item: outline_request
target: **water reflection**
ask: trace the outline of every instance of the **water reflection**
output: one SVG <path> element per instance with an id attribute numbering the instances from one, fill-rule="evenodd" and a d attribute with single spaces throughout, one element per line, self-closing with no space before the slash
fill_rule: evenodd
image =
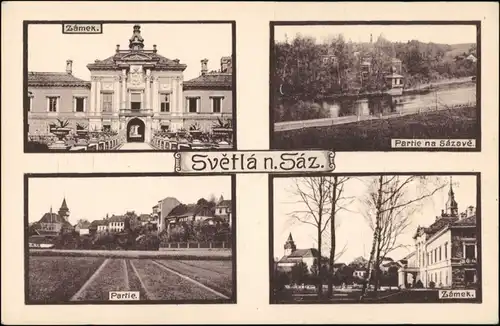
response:
<path id="1" fill-rule="evenodd" d="M 396 113 L 403 113 L 416 112 L 420 110 L 433 109 L 462 104 L 476 103 L 476 90 L 475 86 L 466 87 L 436 91 L 428 91 L 428 93 L 396 96 L 390 95 L 384 95 L 368 96 L 363 98 L 349 97 L 337 98 L 323 101 L 323 108 L 329 110 L 331 118 L 350 116 L 365 116 L 370 115 L 379 116 L 390 115 Z"/>

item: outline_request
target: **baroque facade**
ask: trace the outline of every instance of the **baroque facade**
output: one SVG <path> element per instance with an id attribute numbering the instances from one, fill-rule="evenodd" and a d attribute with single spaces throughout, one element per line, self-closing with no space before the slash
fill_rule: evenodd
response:
<path id="1" fill-rule="evenodd" d="M 399 270 L 399 283 L 400 287 L 414 286 L 416 282 L 421 281 L 424 287 L 449 288 L 460 288 L 471 287 L 478 283 L 477 267 L 479 263 L 477 252 L 478 247 L 477 236 L 476 214 L 473 206 L 469 206 L 463 213 L 459 212 L 451 182 L 446 207 L 429 227 L 418 227 L 413 238 L 415 242 L 415 250 L 404 259 L 406 265 Z"/>
<path id="2" fill-rule="evenodd" d="M 155 45 L 149 50 L 145 49 L 139 25 L 134 25 L 132 36 L 129 40 L 129 49 L 121 50 L 118 44 L 113 55 L 103 60 L 97 60 L 87 65 L 91 75 L 91 82 L 72 76 L 72 60 L 67 60 L 65 72 L 28 72 L 28 95 L 29 99 L 28 118 L 28 133 L 34 135 L 47 135 L 55 125 L 56 119 L 67 120 L 71 129 L 106 130 L 115 132 L 126 137 L 127 141 L 150 142 L 156 131 L 177 131 L 183 129 L 189 130 L 193 125 L 205 132 L 210 132 L 217 119 L 232 120 L 232 57 L 222 57 L 220 70 L 208 72 L 207 59 L 202 59 L 200 76 L 191 80 L 184 81 L 183 73 L 187 66 L 178 59 L 169 59 L 159 54 Z"/>

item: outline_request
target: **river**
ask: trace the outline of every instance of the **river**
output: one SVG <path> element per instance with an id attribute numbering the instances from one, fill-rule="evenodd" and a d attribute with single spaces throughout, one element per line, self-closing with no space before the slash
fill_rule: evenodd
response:
<path id="1" fill-rule="evenodd" d="M 437 109 L 445 107 L 452 107 L 456 105 L 474 103 L 476 102 L 476 89 L 475 85 L 468 85 L 470 86 L 433 91 L 421 94 L 403 95 L 398 96 L 386 95 L 371 96 L 362 98 L 347 98 L 327 100 L 322 103 L 324 109 L 329 110 L 330 118 L 334 118 L 350 116 L 379 116 L 390 115 L 396 113 L 410 113 L 428 109 Z"/>

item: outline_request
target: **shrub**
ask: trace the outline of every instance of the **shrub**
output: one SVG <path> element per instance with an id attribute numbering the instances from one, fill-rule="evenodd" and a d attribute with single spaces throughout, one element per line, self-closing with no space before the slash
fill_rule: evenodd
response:
<path id="1" fill-rule="evenodd" d="M 434 283 L 436 282 L 431 281 L 429 284 L 429 288 L 434 289 L 436 284 Z"/>

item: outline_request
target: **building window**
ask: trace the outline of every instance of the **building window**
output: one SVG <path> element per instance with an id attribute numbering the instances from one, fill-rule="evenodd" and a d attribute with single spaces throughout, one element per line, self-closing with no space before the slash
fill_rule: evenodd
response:
<path id="1" fill-rule="evenodd" d="M 214 113 L 220 113 L 221 111 L 222 101 L 223 97 L 211 97 L 212 111 Z"/>
<path id="2" fill-rule="evenodd" d="M 112 110 L 113 93 L 101 93 L 101 106 L 102 112 L 111 112 Z"/>
<path id="3" fill-rule="evenodd" d="M 141 97 L 141 93 L 131 93 L 131 110 L 136 111 L 141 110 L 142 101 Z"/>
<path id="4" fill-rule="evenodd" d="M 58 97 L 47 97 L 47 104 L 48 106 L 47 111 L 50 112 L 57 112 L 58 110 Z"/>
<path id="5" fill-rule="evenodd" d="M 188 112 L 191 113 L 197 113 L 198 111 L 198 102 L 199 98 L 195 97 L 188 97 L 187 100 Z"/>
<path id="6" fill-rule="evenodd" d="M 83 97 L 75 97 L 74 100 L 74 111 L 77 112 L 85 112 L 85 98 Z"/>
<path id="7" fill-rule="evenodd" d="M 53 129 L 57 128 L 56 127 L 56 124 L 54 123 L 50 123 L 48 126 L 48 130 L 49 128 L 48 132 L 51 133 Z"/>
<path id="8" fill-rule="evenodd" d="M 33 95 L 30 95 L 29 98 L 29 103 L 28 112 L 32 111 L 33 101 Z"/>
<path id="9" fill-rule="evenodd" d="M 109 131 L 107 132 L 111 131 L 111 125 L 103 125 L 103 131 Z"/>
<path id="10" fill-rule="evenodd" d="M 439 261 L 443 260 L 442 259 L 442 254 L 441 245 L 439 248 Z"/>
<path id="11" fill-rule="evenodd" d="M 447 241 L 444 245 L 444 257 L 446 261 L 448 259 L 447 255 L 448 256 L 447 254 L 448 250 L 448 244 Z"/>
<path id="12" fill-rule="evenodd" d="M 468 259 L 475 259 L 475 245 L 473 244 L 466 244 L 465 247 L 465 258 Z"/>
<path id="13" fill-rule="evenodd" d="M 170 128 L 169 127 L 168 125 L 163 125 L 160 127 L 162 132 L 168 132 Z"/>
<path id="14" fill-rule="evenodd" d="M 161 112 L 170 112 L 170 94 L 161 94 L 161 98 L 160 109 Z"/>

